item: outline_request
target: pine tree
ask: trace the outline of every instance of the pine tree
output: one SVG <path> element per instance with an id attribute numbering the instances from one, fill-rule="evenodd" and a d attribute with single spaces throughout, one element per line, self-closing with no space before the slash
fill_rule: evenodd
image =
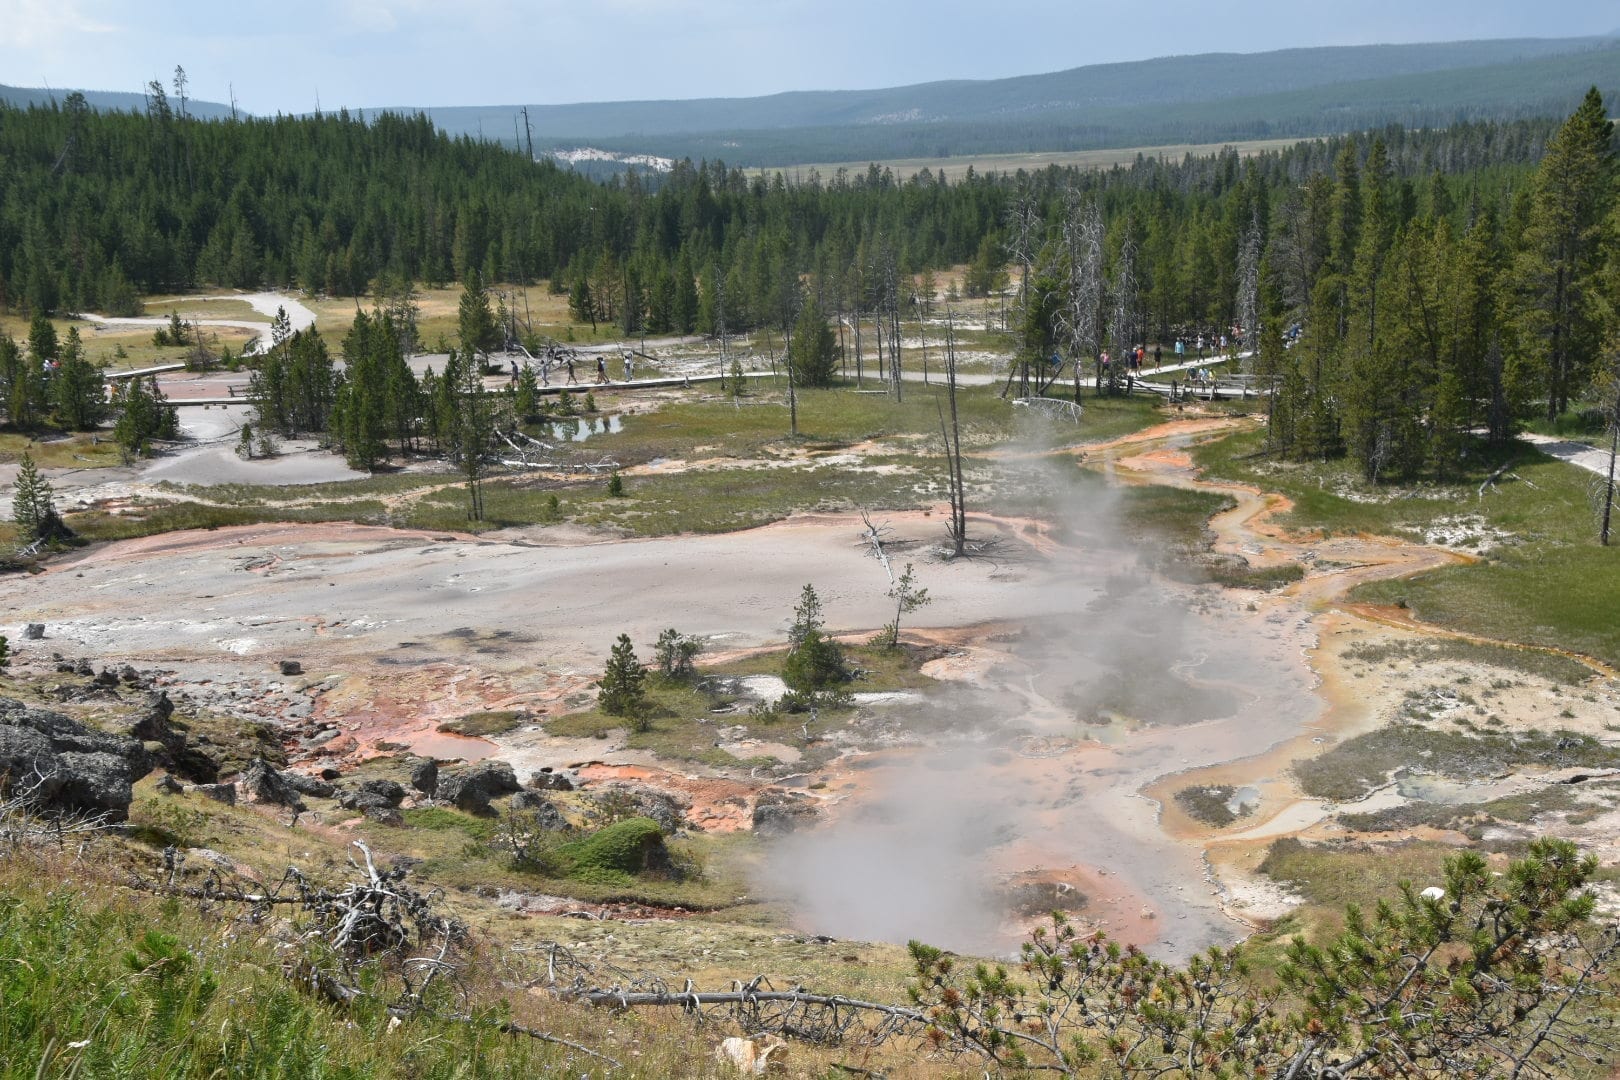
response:
<path id="1" fill-rule="evenodd" d="M 596 684 L 599 689 L 598 706 L 605 714 L 630 718 L 639 724 L 645 721 L 647 713 L 644 683 L 645 673 L 635 654 L 634 647 L 628 635 L 621 633 L 612 649 L 603 676 Z"/>
<path id="2" fill-rule="evenodd" d="M 54 513 L 54 493 L 48 481 L 40 475 L 32 457 L 25 450 L 20 463 L 15 485 L 12 507 L 13 520 L 23 538 L 31 540 L 39 537 L 41 528 Z"/>
<path id="3" fill-rule="evenodd" d="M 821 694 L 843 684 L 850 678 L 842 647 L 824 632 L 820 599 L 812 585 L 805 584 L 789 634 L 790 650 L 784 663 L 782 678 L 790 691 L 813 704 Z"/>
<path id="4" fill-rule="evenodd" d="M 487 359 L 489 353 L 501 343 L 501 329 L 491 308 L 489 297 L 480 274 L 474 271 L 466 279 L 458 307 L 458 333 L 462 353 L 470 362 L 481 357 Z"/>
<path id="5" fill-rule="evenodd" d="M 794 378 L 798 386 L 823 388 L 831 385 L 837 371 L 837 344 L 835 335 L 817 304 L 812 301 L 804 304 L 794 325 L 789 361 L 792 366 Z"/>
<path id="6" fill-rule="evenodd" d="M 43 417 L 46 393 L 44 378 L 39 364 L 32 362 L 9 334 L 0 333 L 0 402 L 10 423 L 18 429 L 29 430 L 35 428 Z"/>
<path id="7" fill-rule="evenodd" d="M 70 328 L 61 354 L 60 367 L 53 380 L 56 414 L 59 421 L 71 430 L 86 431 L 96 429 L 106 418 L 108 408 L 102 375 L 85 356 L 77 326 Z"/>
<path id="8" fill-rule="evenodd" d="M 1550 142 L 1535 179 L 1521 253 L 1515 264 L 1519 320 L 1523 339 L 1541 373 L 1547 419 L 1555 419 L 1583 389 L 1592 371 L 1602 337 L 1599 288 L 1611 208 L 1615 201 L 1613 128 L 1598 90 L 1594 87 Z"/>

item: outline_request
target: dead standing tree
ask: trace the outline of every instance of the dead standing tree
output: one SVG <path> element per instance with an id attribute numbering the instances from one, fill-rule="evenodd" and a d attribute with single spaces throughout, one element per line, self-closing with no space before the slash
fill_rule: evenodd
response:
<path id="1" fill-rule="evenodd" d="M 946 528 L 952 543 L 951 558 L 959 558 L 966 554 L 967 542 L 965 508 L 965 486 L 963 481 L 959 422 L 956 391 L 957 383 L 954 330 L 954 318 L 948 316 L 945 361 L 946 388 L 949 407 L 949 426 L 942 409 L 939 415 L 947 463 L 950 506 L 950 518 Z"/>
<path id="2" fill-rule="evenodd" d="M 1009 235 L 1005 245 L 1008 258 L 1019 266 L 1020 274 L 1016 305 L 1021 326 L 1028 299 L 1030 279 L 1036 256 L 1041 220 L 1034 195 L 1026 185 L 1018 194 L 1009 211 Z M 1002 392 L 1004 398 L 1011 392 L 1015 379 L 1018 383 L 1018 398 L 1030 397 L 1030 374 L 1028 356 L 1023 356 L 1015 365 Z"/>
<path id="3" fill-rule="evenodd" d="M 1603 374 L 1601 391 L 1606 403 L 1605 411 L 1609 429 L 1610 445 L 1606 471 L 1595 481 L 1594 500 L 1598 507 L 1600 544 L 1609 546 L 1614 503 L 1617 489 L 1617 465 L 1620 461 L 1620 341 L 1612 347 L 1607 371 Z"/>
<path id="4" fill-rule="evenodd" d="M 1113 307 L 1110 331 L 1115 350 L 1115 355 L 1107 373 L 1106 386 L 1110 394 L 1120 393 L 1129 386 L 1130 370 L 1127 358 L 1134 347 L 1138 316 L 1138 287 L 1135 269 L 1136 246 L 1133 238 L 1127 230 L 1116 258 L 1111 291 Z"/>
<path id="5" fill-rule="evenodd" d="M 1101 344 L 1101 311 L 1104 292 L 1103 255 L 1105 228 L 1100 210 L 1094 201 L 1083 201 L 1078 193 L 1070 190 L 1061 237 L 1065 264 L 1064 303 L 1059 315 L 1061 332 L 1073 360 L 1074 399 L 1079 404 L 1084 366 L 1099 355 Z"/>
<path id="6" fill-rule="evenodd" d="M 886 239 L 880 240 L 877 261 L 878 298 L 875 307 L 879 361 L 890 392 L 898 403 L 903 397 L 901 329 L 900 311 L 901 307 L 899 272 L 895 251 Z M 885 341 L 888 345 L 885 366 Z"/>
<path id="7" fill-rule="evenodd" d="M 1260 268 L 1263 246 L 1263 239 L 1258 209 L 1244 233 L 1239 254 L 1238 275 L 1238 293 L 1236 299 L 1236 313 L 1240 329 L 1250 354 L 1246 367 L 1247 374 L 1254 374 L 1257 336 L 1259 332 L 1260 310 Z M 1236 338 L 1232 348 L 1237 349 Z"/>

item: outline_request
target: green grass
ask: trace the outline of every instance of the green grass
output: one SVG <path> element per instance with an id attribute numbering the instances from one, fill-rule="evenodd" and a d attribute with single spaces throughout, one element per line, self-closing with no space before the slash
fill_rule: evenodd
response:
<path id="1" fill-rule="evenodd" d="M 628 748 L 649 751 L 667 760 L 696 762 L 718 767 L 734 767 L 744 763 L 716 745 L 718 727 L 745 726 L 750 737 L 780 741 L 796 741 L 797 729 L 785 722 L 763 722 L 744 711 L 712 713 L 713 709 L 731 704 L 735 700 L 713 688 L 708 680 L 673 681 L 654 676 L 648 680 L 649 719 L 645 730 L 631 730 L 630 720 L 593 709 L 549 718 L 543 724 L 548 735 L 577 738 L 605 737 L 615 731 L 625 730 Z"/>
<path id="2" fill-rule="evenodd" d="M 846 643 L 842 646 L 848 667 L 858 674 L 848 688 L 853 692 L 887 692 L 924 689 L 936 685 L 936 681 L 921 673 L 920 666 L 939 655 L 939 650 L 910 645 L 903 641 L 897 649 L 867 644 Z M 704 668 L 705 674 L 735 677 L 758 675 L 780 675 L 785 657 L 785 649 L 758 653 L 717 666 Z"/>
<path id="3" fill-rule="evenodd" d="M 1478 664 L 1517 671 L 1546 679 L 1554 684 L 1573 685 L 1590 678 L 1593 670 L 1571 657 L 1535 649 L 1514 648 L 1450 638 L 1432 638 L 1421 641 L 1355 642 L 1345 649 L 1345 658 L 1371 664 L 1408 660 L 1421 664 L 1446 661 Z"/>
<path id="4" fill-rule="evenodd" d="M 736 466 L 624 478 L 625 497 L 610 497 L 600 477 L 564 481 L 492 474 L 485 484 L 485 520 L 469 523 L 462 486 L 454 473 L 384 473 L 361 480 L 284 487 L 229 484 L 204 487 L 170 486 L 175 500 L 153 499 L 115 514 L 93 511 L 70 515 L 69 523 L 89 540 L 119 540 L 185 529 L 204 529 L 264 522 L 345 522 L 430 530 L 478 532 L 512 526 L 569 522 L 644 536 L 734 531 L 766 524 L 800 511 L 901 510 L 930 505 L 944 496 L 944 463 L 939 447 L 939 392 L 909 385 L 903 402 L 837 389 L 799 392 L 800 436 L 789 439 L 782 389 L 760 380 L 738 404 L 724 398 L 677 402 L 627 420 L 623 430 L 560 452 L 559 458 L 594 462 L 605 454 L 627 465 L 666 458 L 729 458 Z M 1145 399 L 1093 401 L 1079 427 L 1030 415 L 998 398 L 995 387 L 964 388 L 959 401 L 963 446 L 973 452 L 1014 442 L 1023 447 L 1046 448 L 1111 437 L 1147 426 L 1159 417 L 1154 403 Z M 978 490 L 993 488 L 998 469 L 977 456 L 967 462 L 968 480 Z M 858 443 L 867 444 L 860 469 L 825 460 Z M 615 403 L 605 390 L 597 406 L 610 412 Z"/>
<path id="5" fill-rule="evenodd" d="M 1260 449 L 1262 436 L 1252 432 L 1200 447 L 1194 457 L 1213 476 L 1241 480 L 1288 496 L 1296 505 L 1280 522 L 1291 528 L 1413 536 L 1442 519 L 1477 514 L 1485 526 L 1511 534 L 1515 540 L 1475 564 L 1450 567 L 1412 579 L 1378 582 L 1358 587 L 1351 598 L 1372 603 L 1404 603 L 1421 620 L 1479 636 L 1563 649 L 1620 664 L 1620 549 L 1599 547 L 1588 497 L 1591 475 L 1520 444 L 1497 453 L 1476 450 L 1468 474 L 1454 483 L 1378 488 L 1361 480 L 1347 461 L 1295 464 L 1243 457 Z M 1476 490 L 1487 475 L 1503 463 L 1510 471 L 1483 497 Z"/>
<path id="6" fill-rule="evenodd" d="M 96 883 L 72 865 L 37 876 L 14 864 L 0 892 L 0 1079 L 58 1076 L 269 1077 L 483 1077 L 557 1075 L 569 1056 L 554 1047 L 499 1034 L 484 1003 L 473 1009 L 485 1022 L 462 1024 L 417 1017 L 395 1035 L 381 998 L 340 1011 L 301 990 L 282 970 L 281 960 L 297 957 L 278 948 L 281 920 L 231 924 L 222 914 L 205 915 L 189 904 L 133 896 Z M 592 1071 L 575 1062 L 568 1075 Z"/>
<path id="7" fill-rule="evenodd" d="M 1568 732 L 1477 735 L 1430 729 L 1417 724 L 1398 723 L 1346 740 L 1318 756 L 1295 763 L 1293 769 L 1303 792 L 1314 797 L 1343 801 L 1361 798 L 1385 783 L 1396 769 L 1417 767 L 1427 772 L 1460 779 L 1499 774 L 1515 767 L 1612 767 L 1620 764 L 1620 746 L 1609 746 L 1590 736 Z"/>
<path id="8" fill-rule="evenodd" d="M 439 724 L 438 731 L 470 737 L 490 737 L 510 732 L 529 719 L 529 714 L 521 711 L 501 710 L 474 713 Z"/>
<path id="9" fill-rule="evenodd" d="M 1454 805 L 1414 802 L 1376 812 L 1341 815 L 1338 820 L 1346 827 L 1361 832 L 1407 830 L 1423 827 L 1454 829 L 1477 841 L 1491 821 L 1528 825 L 1545 814 L 1562 814 L 1572 825 L 1591 821 L 1603 808 L 1582 798 L 1594 785 L 1552 785 L 1537 790 L 1477 804 Z M 1611 785 L 1606 798 L 1612 803 L 1615 797 Z"/>
<path id="10" fill-rule="evenodd" d="M 50 432 L 31 435 L 12 432 L 0 433 L 0 462 L 10 463 L 19 461 L 25 452 L 42 468 L 59 468 L 78 469 L 111 467 L 122 464 L 122 455 L 119 447 L 107 434 Z"/>

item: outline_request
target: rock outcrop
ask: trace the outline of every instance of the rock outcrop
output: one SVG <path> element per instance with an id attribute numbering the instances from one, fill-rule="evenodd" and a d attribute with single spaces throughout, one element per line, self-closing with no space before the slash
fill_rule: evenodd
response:
<path id="1" fill-rule="evenodd" d="M 493 815 L 494 811 L 489 802 L 494 798 L 520 791 L 521 787 L 511 765 L 502 761 L 485 761 L 458 773 L 438 776 L 437 785 L 437 799 L 449 802 L 465 812 L 485 816 Z"/>
<path id="2" fill-rule="evenodd" d="M 777 788 L 768 788 L 758 792 L 752 817 L 752 826 L 755 833 L 766 836 L 779 836 L 788 834 L 813 824 L 821 817 L 821 811 L 815 799 L 806 795 Z"/>
<path id="3" fill-rule="evenodd" d="M 132 784 L 152 769 L 152 759 L 140 742 L 132 738 L 95 731 L 64 715 L 30 707 L 12 699 L 0 699 L 0 793 L 17 794 L 27 792 L 36 811 L 47 815 L 104 814 L 112 821 L 126 821 L 133 796 Z"/>
<path id="4" fill-rule="evenodd" d="M 261 758 L 254 757 L 237 781 L 245 802 L 283 806 L 301 813 L 305 808 L 297 790 L 285 775 L 276 770 Z"/>

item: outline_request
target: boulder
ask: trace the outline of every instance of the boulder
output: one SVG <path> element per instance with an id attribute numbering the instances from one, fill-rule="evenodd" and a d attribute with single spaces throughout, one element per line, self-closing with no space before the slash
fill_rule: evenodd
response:
<path id="1" fill-rule="evenodd" d="M 28 623 L 25 627 L 23 637 L 26 640 L 40 640 L 44 638 L 45 634 L 45 625 L 42 623 Z"/>
<path id="2" fill-rule="evenodd" d="M 406 794 L 404 787 L 395 781 L 387 779 L 372 779 L 361 783 L 357 789 L 361 792 L 380 797 L 396 808 L 403 800 Z"/>
<path id="3" fill-rule="evenodd" d="M 615 817 L 632 815 L 650 818 L 666 833 L 672 834 L 691 827 L 686 815 L 689 804 L 669 793 L 636 784 L 615 783 L 605 786 L 595 793 L 596 800 Z"/>
<path id="4" fill-rule="evenodd" d="M 282 806 L 301 812 L 305 807 L 296 788 L 288 782 L 286 776 L 272 767 L 262 757 L 254 757 L 238 779 L 245 802 Z"/>
<path id="5" fill-rule="evenodd" d="M 304 673 L 300 662 L 293 660 L 281 660 L 278 665 L 279 672 L 283 676 L 298 676 Z"/>
<path id="6" fill-rule="evenodd" d="M 190 790 L 203 796 L 228 805 L 236 805 L 236 788 L 234 784 L 225 783 L 195 785 Z"/>
<path id="7" fill-rule="evenodd" d="M 118 732 L 145 743 L 157 762 L 179 777 L 194 783 L 215 783 L 219 778 L 220 764 L 188 737 L 183 725 L 176 725 L 170 720 L 175 709 L 166 692 L 161 692 L 146 694 L 143 704 L 135 710 L 110 722 Z"/>
<path id="8" fill-rule="evenodd" d="M 571 791 L 575 789 L 575 785 L 571 777 L 564 773 L 557 772 L 548 766 L 530 775 L 527 787 L 537 790 Z"/>
<path id="9" fill-rule="evenodd" d="M 457 808 L 469 813 L 487 816 L 494 813 L 489 801 L 496 797 L 517 792 L 521 789 L 511 765 L 503 761 L 485 761 L 458 773 L 438 777 L 437 798 L 454 804 Z"/>
<path id="10" fill-rule="evenodd" d="M 513 795 L 510 802 L 511 809 L 515 812 L 526 814 L 529 822 L 542 830 L 564 832 L 573 830 L 573 826 L 564 816 L 557 806 L 540 793 L 532 791 L 522 791 Z"/>
<path id="11" fill-rule="evenodd" d="M 752 818 L 752 826 L 755 833 L 765 836 L 783 836 L 815 823 L 822 815 L 815 799 L 806 795 L 777 788 L 768 788 L 761 791 L 757 796 Z"/>
<path id="12" fill-rule="evenodd" d="M 338 798 L 340 807 L 361 812 L 367 817 L 386 825 L 401 826 L 405 823 L 397 803 L 386 795 L 373 790 L 366 790 L 363 786 L 358 789 L 341 793 Z"/>
<path id="13" fill-rule="evenodd" d="M 429 759 L 415 766 L 410 775 L 410 782 L 413 788 L 431 798 L 435 796 L 438 787 L 439 773 L 438 765 L 436 761 Z"/>
<path id="14" fill-rule="evenodd" d="M 140 742 L 132 738 L 95 731 L 61 714 L 26 706 L 13 699 L 0 699 L 0 792 L 29 791 L 37 811 L 47 815 L 104 814 L 114 821 L 126 820 L 133 796 L 132 784 L 151 770 L 153 761 Z"/>
<path id="15" fill-rule="evenodd" d="M 301 795 L 326 799 L 335 797 L 336 789 L 333 784 L 321 778 L 293 772 L 286 772 L 281 775 L 288 785 Z"/>
<path id="16" fill-rule="evenodd" d="M 169 795 L 184 795 L 184 787 L 171 774 L 166 774 L 156 782 L 156 789 L 160 794 Z"/>

